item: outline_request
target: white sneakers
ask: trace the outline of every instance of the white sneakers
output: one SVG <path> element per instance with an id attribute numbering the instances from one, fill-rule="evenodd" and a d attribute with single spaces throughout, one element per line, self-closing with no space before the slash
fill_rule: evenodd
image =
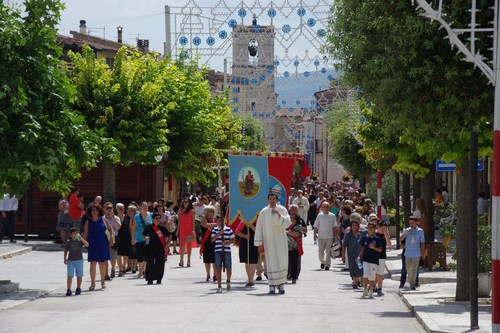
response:
<path id="1" fill-rule="evenodd" d="M 373 289 L 364 288 L 362 297 L 364 298 L 368 296 L 369 298 L 373 298 Z"/>

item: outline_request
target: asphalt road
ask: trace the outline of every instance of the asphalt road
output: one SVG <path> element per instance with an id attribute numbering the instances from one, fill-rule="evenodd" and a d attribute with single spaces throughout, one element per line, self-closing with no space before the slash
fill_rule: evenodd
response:
<path id="1" fill-rule="evenodd" d="M 22 290 L 18 293 L 0 297 L 0 332 L 87 332 L 95 330 L 99 332 L 239 332 L 400 332 L 425 332 L 397 294 L 398 282 L 387 280 L 384 287 L 385 296 L 372 299 L 361 299 L 362 290 L 354 291 L 351 287 L 348 272 L 342 272 L 338 258 L 330 271 L 320 270 L 315 246 L 309 236 L 305 241 L 305 253 L 302 259 L 302 271 L 297 285 L 286 284 L 286 295 L 269 295 L 266 281 L 259 282 L 252 288 L 245 288 L 246 279 L 243 265 L 238 263 L 237 248 L 233 247 L 233 266 L 232 291 L 216 295 L 216 284 L 205 282 L 205 271 L 201 260 L 196 254 L 191 268 L 178 268 L 178 255 L 169 256 L 162 285 L 148 285 L 130 274 L 108 282 L 106 290 L 100 290 L 98 282 L 96 291 L 88 291 L 89 284 L 88 272 L 89 266 L 86 261 L 82 296 L 65 297 L 66 272 L 62 251 L 34 251 L 23 255 L 0 261 L 0 278 L 20 282 Z"/>

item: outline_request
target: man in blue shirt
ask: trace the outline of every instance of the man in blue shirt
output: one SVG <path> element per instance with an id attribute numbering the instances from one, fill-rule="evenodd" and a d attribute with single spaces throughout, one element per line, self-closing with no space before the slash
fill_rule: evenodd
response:
<path id="1" fill-rule="evenodd" d="M 382 244 L 380 238 L 375 233 L 376 224 L 372 222 L 368 222 L 368 233 L 362 237 L 360 241 L 361 249 L 359 256 L 356 260 L 358 263 L 363 262 L 363 266 L 364 288 L 363 297 L 370 296 L 368 297 L 373 298 L 373 292 L 376 282 L 376 274 L 378 270 L 379 258 L 379 254 L 382 250 Z"/>
<path id="2" fill-rule="evenodd" d="M 409 221 L 410 227 L 405 229 L 400 236 L 400 240 L 405 240 L 405 248 L 406 266 L 411 290 L 416 290 L 415 284 L 420 258 L 425 259 L 425 240 L 424 233 L 423 229 L 419 228 L 417 224 L 417 218 L 414 216 L 410 216 Z"/>

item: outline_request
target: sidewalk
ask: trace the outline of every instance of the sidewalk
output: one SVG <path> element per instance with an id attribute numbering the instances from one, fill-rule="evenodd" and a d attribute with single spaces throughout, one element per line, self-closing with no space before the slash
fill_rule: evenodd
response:
<path id="1" fill-rule="evenodd" d="M 445 271 L 439 270 L 427 271 L 427 269 L 421 269 L 419 276 L 420 286 L 417 291 L 410 291 L 409 288 L 400 289 L 399 294 L 404 302 L 415 315 L 419 321 L 428 332 L 468 332 L 470 328 L 470 307 L 468 302 L 454 302 L 456 283 L 456 271 Z M 399 281 L 401 269 L 401 254 L 402 250 L 388 249 L 387 253 L 386 268 L 387 272 L 392 280 Z M 480 329 L 473 332 L 492 332 L 491 315 L 491 299 L 479 299 L 479 323 Z M 447 257 L 447 262 L 451 261 L 451 253 Z"/>
<path id="2" fill-rule="evenodd" d="M 55 251 L 60 249 L 61 245 L 48 240 L 31 239 L 27 242 L 21 239 L 17 239 L 17 243 L 10 243 L 4 240 L 0 245 L 0 260 L 8 259 L 14 256 L 21 255 L 31 251 L 43 245 L 44 250 L 49 250 L 53 249 Z"/>

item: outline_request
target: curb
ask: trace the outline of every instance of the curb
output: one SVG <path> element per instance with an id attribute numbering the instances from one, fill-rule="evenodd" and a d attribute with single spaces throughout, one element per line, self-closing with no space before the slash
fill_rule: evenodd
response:
<path id="1" fill-rule="evenodd" d="M 457 279 L 456 278 L 438 277 L 429 277 L 420 275 L 419 278 L 420 284 L 429 284 L 450 283 L 456 283 Z M 390 274 L 391 280 L 395 281 L 399 281 L 400 279 L 400 274 Z"/>
<path id="2" fill-rule="evenodd" d="M 445 331 L 440 329 L 438 325 L 430 324 L 428 323 L 432 321 L 431 319 L 426 321 L 415 309 L 416 308 L 412 305 L 410 303 L 406 298 L 404 294 L 399 291 L 398 294 L 401 298 L 410 311 L 413 313 L 426 332 L 433 333 L 450 333 L 449 331 Z"/>
<path id="3" fill-rule="evenodd" d="M 31 252 L 37 245 L 33 245 L 32 247 L 27 247 L 23 249 L 15 250 L 8 252 L 5 253 L 0 256 L 0 260 L 9 259 L 15 256 L 16 256 Z"/>

